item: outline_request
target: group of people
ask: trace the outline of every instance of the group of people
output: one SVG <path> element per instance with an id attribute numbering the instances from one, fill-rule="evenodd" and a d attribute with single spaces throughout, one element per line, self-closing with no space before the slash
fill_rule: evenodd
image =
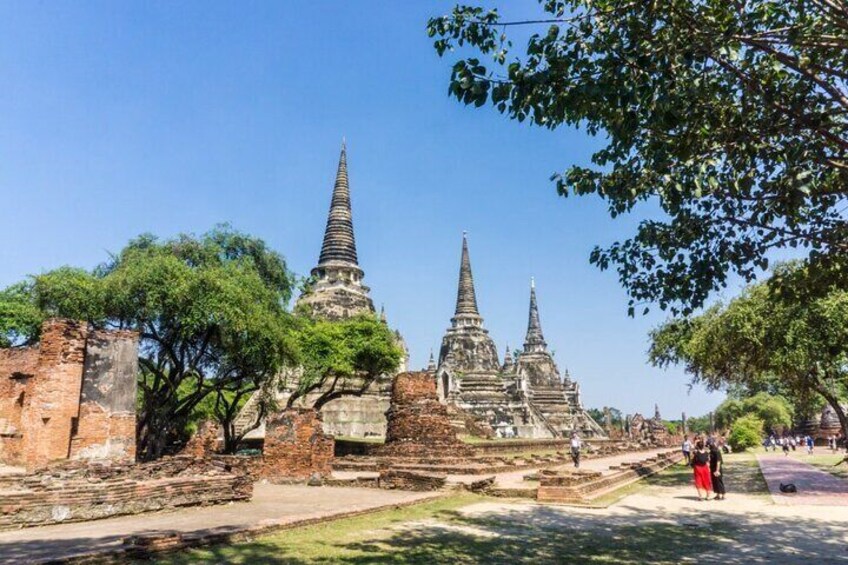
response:
<path id="1" fill-rule="evenodd" d="M 794 436 L 786 435 L 779 437 L 772 434 L 763 443 L 766 451 L 770 450 L 775 451 L 780 447 L 785 455 L 788 455 L 790 451 L 794 451 L 799 447 L 805 447 L 807 454 L 812 454 L 814 449 L 814 441 L 812 437 L 808 435 L 802 437 L 801 435 Z"/>
<path id="2" fill-rule="evenodd" d="M 682 451 L 688 465 L 692 466 L 695 486 L 698 494 L 698 500 L 724 500 L 726 496 L 726 491 L 724 480 L 722 451 L 728 452 L 724 438 L 709 436 L 705 438 L 696 436 L 693 441 L 686 436 L 682 445 Z"/>

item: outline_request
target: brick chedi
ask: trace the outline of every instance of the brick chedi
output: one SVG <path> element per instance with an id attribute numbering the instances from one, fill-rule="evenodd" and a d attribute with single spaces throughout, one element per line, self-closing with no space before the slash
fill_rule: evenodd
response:
<path id="1" fill-rule="evenodd" d="M 514 436 L 516 422 L 521 420 L 520 406 L 515 405 L 507 391 L 507 384 L 500 374 L 501 369 L 495 344 L 483 326 L 483 319 L 479 313 L 470 260 L 467 238 L 463 233 L 460 269 L 455 313 L 442 340 L 438 361 L 437 380 L 440 398 L 473 416 L 477 420 L 484 423 L 501 436 Z"/>
<path id="2" fill-rule="evenodd" d="M 393 379 L 391 405 L 387 415 L 387 429 L 385 445 L 378 451 L 382 455 L 421 456 L 435 454 L 467 455 L 472 452 L 457 437 L 450 420 L 447 407 L 439 402 L 433 373 L 425 371 L 401 373 Z"/>
<path id="3" fill-rule="evenodd" d="M 558 368 L 548 350 L 542 330 L 536 294 L 535 283 L 531 278 L 530 300 L 527 331 L 522 351 L 514 362 L 514 370 L 517 381 L 516 387 L 526 398 L 534 414 L 540 415 L 553 435 L 561 437 L 576 431 L 587 437 L 600 437 L 605 435 L 603 430 L 584 409 L 580 402 L 578 385 L 569 379 L 563 380 Z"/>

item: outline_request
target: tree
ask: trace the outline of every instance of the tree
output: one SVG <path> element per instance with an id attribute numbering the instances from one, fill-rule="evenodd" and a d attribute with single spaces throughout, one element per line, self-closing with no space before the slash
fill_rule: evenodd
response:
<path id="1" fill-rule="evenodd" d="M 734 451 L 743 451 L 761 444 L 763 431 L 763 422 L 754 415 L 748 415 L 740 418 L 734 422 L 727 440 Z"/>
<path id="2" fill-rule="evenodd" d="M 702 305 L 712 291 L 725 287 L 732 272 L 750 281 L 767 268 L 771 250 L 798 247 L 826 286 L 833 280 L 845 281 L 848 270 L 848 219 L 843 213 L 848 191 L 848 35 L 848 12 L 841 3 L 823 0 L 722 2 L 671 0 L 662 3 L 609 0 L 540 0 L 544 15 L 523 21 L 504 21 L 497 10 L 459 5 L 450 14 L 430 19 L 426 28 L 440 57 L 457 48 L 472 52 L 454 63 L 448 93 L 465 104 L 490 105 L 511 118 L 551 129 L 567 126 L 583 126 L 591 135 L 605 134 L 608 144 L 593 155 L 593 168 L 574 166 L 552 177 L 561 196 L 596 194 L 607 202 L 612 218 L 636 210 L 645 202 L 658 206 L 663 214 L 640 221 L 634 237 L 593 251 L 589 260 L 603 270 L 614 266 L 630 297 L 629 312 L 651 301 L 686 316 Z M 532 30 L 523 52 L 515 56 L 508 34 L 524 28 Z"/>
<path id="3" fill-rule="evenodd" d="M 297 338 L 299 350 L 298 387 L 288 400 L 288 407 L 314 393 L 316 397 L 308 403 L 315 409 L 320 409 L 327 403 L 343 396 L 359 396 L 365 393 L 380 376 L 393 372 L 400 364 L 403 354 L 395 335 L 387 325 L 373 316 L 361 315 L 336 321 L 299 316 Z"/>
<path id="4" fill-rule="evenodd" d="M 796 264 L 779 267 L 774 275 L 801 287 L 793 287 L 790 300 L 767 282 L 754 285 L 725 306 L 718 304 L 697 316 L 672 319 L 652 332 L 649 356 L 652 363 L 658 366 L 681 363 L 695 382 L 704 383 L 708 389 L 714 390 L 730 385 L 758 385 L 765 381 L 776 380 L 792 396 L 803 398 L 816 395 L 827 401 L 836 411 L 844 431 L 848 431 L 848 420 L 840 402 L 848 386 L 848 291 L 833 288 L 823 296 L 807 295 L 802 291 L 809 269 Z M 770 406 L 766 412 L 773 423 L 787 424 L 786 406 Z M 758 410 L 765 408 L 756 400 Z M 769 397 L 757 395 L 755 399 Z"/>
<path id="5" fill-rule="evenodd" d="M 731 428 L 734 422 L 740 418 L 749 415 L 755 416 L 762 421 L 765 430 L 774 431 L 778 433 L 791 428 L 793 419 L 793 408 L 790 402 L 782 396 L 775 396 L 765 392 L 761 392 L 743 399 L 728 398 L 716 408 L 715 415 L 717 427 L 726 429 Z"/>
<path id="6" fill-rule="evenodd" d="M 611 424 L 617 428 L 622 426 L 624 422 L 624 416 L 620 409 L 608 407 L 610 414 Z M 605 425 L 606 419 L 605 409 L 590 408 L 587 411 L 594 421 L 602 425 Z"/>

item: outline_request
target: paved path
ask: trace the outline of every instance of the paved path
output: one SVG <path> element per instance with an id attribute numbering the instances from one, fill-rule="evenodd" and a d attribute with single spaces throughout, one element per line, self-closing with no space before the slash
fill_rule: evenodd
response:
<path id="1" fill-rule="evenodd" d="M 379 508 L 433 497 L 435 493 L 417 493 L 360 488 L 289 486 L 256 484 L 253 501 L 219 506 L 200 507 L 91 521 L 0 532 L 0 564 L 30 564 L 80 554 L 113 550 L 121 545 L 123 537 L 159 531 L 177 531 L 185 534 L 204 535 L 291 524 L 304 521 Z"/>
<path id="2" fill-rule="evenodd" d="M 811 465 L 793 458 L 780 455 L 758 455 L 758 459 L 762 473 L 768 485 L 772 497 L 776 504 L 791 505 L 811 505 L 848 506 L 848 481 L 821 470 Z M 798 490 L 796 494 L 785 494 L 780 491 L 779 484 L 795 484 Z"/>
<path id="3" fill-rule="evenodd" d="M 590 459 L 581 460 L 580 470 L 600 471 L 606 474 L 610 473 L 609 466 L 618 465 L 624 462 L 637 461 L 646 459 L 668 450 L 670 448 L 659 448 L 643 451 L 626 453 Z M 524 476 L 537 472 L 542 468 L 555 469 L 574 469 L 572 462 L 554 467 L 543 467 L 496 474 L 496 486 L 503 488 L 523 488 L 534 489 L 538 487 L 538 483 L 525 481 Z M 482 479 L 486 475 L 449 475 L 449 482 L 461 482 L 468 483 Z"/>

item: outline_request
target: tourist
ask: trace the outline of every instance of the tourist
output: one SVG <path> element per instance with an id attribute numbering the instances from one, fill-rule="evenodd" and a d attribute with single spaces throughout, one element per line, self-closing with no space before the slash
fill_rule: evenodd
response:
<path id="1" fill-rule="evenodd" d="M 794 437 L 790 436 L 789 440 L 792 451 L 796 451 L 796 444 L 797 446 L 796 440 Z"/>
<path id="2" fill-rule="evenodd" d="M 774 435 L 771 435 L 768 440 L 767 449 L 770 447 L 772 451 L 776 451 L 776 443 Z"/>
<path id="3" fill-rule="evenodd" d="M 811 436 L 807 435 L 805 439 L 807 449 L 807 453 L 811 455 L 813 453 L 813 449 L 814 445 L 813 439 Z"/>
<path id="4" fill-rule="evenodd" d="M 702 501 L 706 499 L 709 500 L 709 494 L 712 490 L 712 483 L 710 475 L 710 453 L 706 450 L 703 440 L 698 440 L 695 445 L 695 450 L 692 456 L 694 480 L 696 489 L 698 493 L 698 500 Z"/>
<path id="5" fill-rule="evenodd" d="M 725 486 L 723 480 L 723 457 L 718 445 L 714 443 L 709 448 L 710 459 L 709 464 L 711 477 L 711 481 L 716 500 L 724 500 L 726 493 Z"/>
<path id="6" fill-rule="evenodd" d="M 571 455 L 575 468 L 579 468 L 581 454 L 582 442 L 576 431 L 571 434 Z"/>
<path id="7" fill-rule="evenodd" d="M 689 466 L 691 463 L 691 452 L 692 444 L 688 436 L 684 436 L 684 441 L 682 445 L 682 452 L 684 457 L 686 461 L 686 465 Z"/>
<path id="8" fill-rule="evenodd" d="M 785 437 L 784 437 L 779 440 L 779 441 L 785 456 L 788 456 L 789 454 L 790 447 L 789 443 L 789 439 Z"/>

